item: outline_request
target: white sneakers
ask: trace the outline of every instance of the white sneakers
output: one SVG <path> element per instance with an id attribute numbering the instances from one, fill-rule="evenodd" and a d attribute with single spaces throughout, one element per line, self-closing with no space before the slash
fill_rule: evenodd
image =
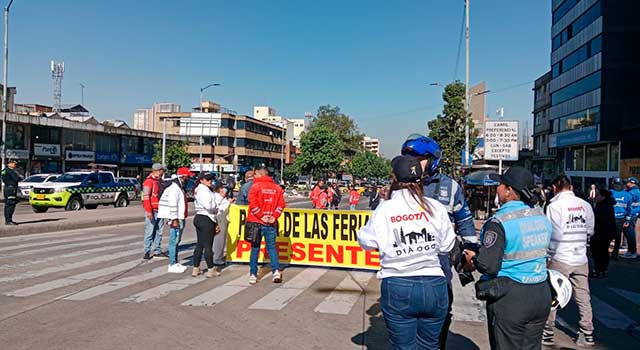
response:
<path id="1" fill-rule="evenodd" d="M 182 273 L 187 270 L 187 267 L 182 265 L 178 263 L 171 265 L 169 265 L 168 269 L 168 273 Z"/>
<path id="2" fill-rule="evenodd" d="M 282 281 L 282 276 L 280 271 L 278 270 L 276 270 L 273 274 L 272 282 L 275 283 L 281 283 Z"/>
<path id="3" fill-rule="evenodd" d="M 249 284 L 251 284 L 252 285 L 257 283 L 257 276 L 252 274 L 251 276 L 250 274 L 249 280 Z"/>

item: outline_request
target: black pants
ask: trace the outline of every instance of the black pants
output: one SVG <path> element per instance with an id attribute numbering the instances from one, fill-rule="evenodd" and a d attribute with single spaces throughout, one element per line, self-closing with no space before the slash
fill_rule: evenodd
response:
<path id="1" fill-rule="evenodd" d="M 4 210 L 5 223 L 8 223 L 13 221 L 12 217 L 15 211 L 16 203 L 17 205 L 17 200 L 15 199 L 5 199 L 8 197 L 5 197 Z"/>
<path id="2" fill-rule="evenodd" d="M 594 270 L 597 272 L 604 272 L 608 270 L 609 260 L 610 258 L 608 248 L 609 250 L 610 243 L 614 238 L 611 233 L 596 233 L 591 240 L 590 247 L 594 263 Z"/>
<path id="3" fill-rule="evenodd" d="M 506 295 L 495 301 L 487 301 L 487 311 L 489 334 L 491 349 L 498 350 L 507 350 L 517 349 L 522 350 L 541 349 L 542 332 L 550 312 L 551 302 L 551 292 L 549 283 L 546 281 L 538 284 L 524 284 L 514 283 Z"/>
<path id="4" fill-rule="evenodd" d="M 446 348 L 447 338 L 450 326 L 452 322 L 452 307 L 454 296 L 452 284 L 452 280 L 453 276 L 450 258 L 448 253 L 443 255 L 438 255 L 439 260 L 447 281 L 447 285 L 449 300 L 447 315 L 442 327 L 439 338 L 439 346 L 441 350 L 443 350 Z"/>
<path id="5" fill-rule="evenodd" d="M 614 240 L 614 248 L 611 254 L 611 258 L 616 259 L 618 258 L 621 242 L 621 237 L 623 233 L 624 227 L 623 227 L 625 220 L 623 219 L 616 219 L 616 231 L 613 238 Z"/>
<path id="6" fill-rule="evenodd" d="M 200 266 L 203 250 L 206 264 L 209 269 L 214 268 L 213 257 L 213 251 L 212 249 L 215 232 L 215 223 L 208 216 L 197 214 L 194 218 L 194 225 L 196 229 L 197 241 L 193 255 L 193 266 L 198 267 Z"/>

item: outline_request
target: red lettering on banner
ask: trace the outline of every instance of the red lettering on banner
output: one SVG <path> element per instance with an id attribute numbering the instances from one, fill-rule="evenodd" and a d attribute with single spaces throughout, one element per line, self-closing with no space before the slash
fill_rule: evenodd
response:
<path id="1" fill-rule="evenodd" d="M 379 265 L 379 254 L 377 251 L 371 250 L 366 250 L 365 253 L 365 265 L 371 266 L 375 266 Z"/>
<path id="2" fill-rule="evenodd" d="M 250 252 L 251 250 L 251 245 L 249 242 L 242 240 L 243 241 L 239 241 L 236 251 L 236 256 L 237 258 L 241 258 L 243 254 L 243 253 Z"/>
<path id="3" fill-rule="evenodd" d="M 345 248 L 346 250 L 351 252 L 351 264 L 357 264 L 358 252 L 363 250 L 359 247 L 353 246 L 346 246 Z"/>
<path id="4" fill-rule="evenodd" d="M 304 251 L 305 245 L 302 243 L 293 243 L 291 246 L 291 257 L 292 261 L 300 261 L 305 260 L 306 256 L 305 249 Z"/>
<path id="5" fill-rule="evenodd" d="M 287 260 L 289 256 L 289 243 L 287 242 L 276 242 L 276 248 L 278 252 L 278 256 L 279 260 Z"/>
<path id="6" fill-rule="evenodd" d="M 320 244 L 310 244 L 308 245 L 309 255 L 308 260 L 311 262 L 323 262 L 322 255 L 322 250 L 321 252 L 322 245 Z"/>
<path id="7" fill-rule="evenodd" d="M 326 245 L 327 255 L 327 262 L 330 263 L 334 261 L 334 258 L 336 263 L 343 263 L 344 261 L 344 251 L 342 246 L 338 246 L 338 250 L 336 250 L 334 246 L 330 245 Z"/>

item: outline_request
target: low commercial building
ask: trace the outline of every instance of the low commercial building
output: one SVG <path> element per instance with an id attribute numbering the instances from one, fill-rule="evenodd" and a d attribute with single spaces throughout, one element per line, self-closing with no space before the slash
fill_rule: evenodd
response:
<path id="1" fill-rule="evenodd" d="M 380 154 L 380 144 L 379 139 L 366 136 L 363 137 L 362 144 L 364 148 L 364 149 L 375 154 L 379 156 Z"/>

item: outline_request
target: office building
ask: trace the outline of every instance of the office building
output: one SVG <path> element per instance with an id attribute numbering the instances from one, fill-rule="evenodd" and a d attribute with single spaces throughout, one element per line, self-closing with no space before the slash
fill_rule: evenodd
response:
<path id="1" fill-rule="evenodd" d="M 548 72 L 535 80 L 533 89 L 534 93 L 533 124 L 533 163 L 532 171 L 544 180 L 550 180 L 557 175 L 556 159 L 556 148 L 549 148 L 549 139 L 550 129 L 549 110 L 551 106 L 551 98 L 549 90 L 549 84 L 551 80 L 551 72 Z"/>
<path id="2" fill-rule="evenodd" d="M 366 136 L 364 136 L 362 142 L 362 144 L 365 150 L 373 153 L 379 156 L 380 156 L 380 144 L 379 139 Z"/>

